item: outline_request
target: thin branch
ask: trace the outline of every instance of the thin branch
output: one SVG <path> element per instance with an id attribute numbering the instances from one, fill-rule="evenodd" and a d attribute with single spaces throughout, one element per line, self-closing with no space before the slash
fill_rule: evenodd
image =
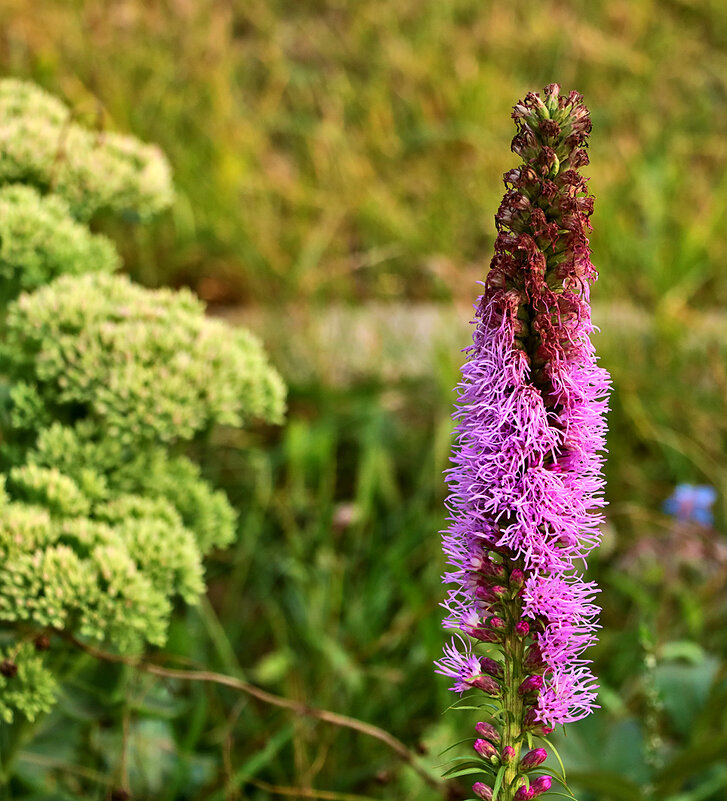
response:
<path id="1" fill-rule="evenodd" d="M 102 661 L 126 664 L 142 672 L 171 679 L 202 682 L 220 685 L 242 692 L 264 703 L 286 709 L 297 714 L 325 722 L 337 726 L 350 729 L 378 740 L 394 751 L 401 760 L 407 764 L 430 786 L 446 795 L 446 784 L 433 776 L 419 764 L 417 757 L 404 743 L 384 729 L 348 716 L 315 707 L 270 693 L 235 677 L 210 671 L 167 668 L 122 655 L 107 652 L 82 642 L 67 632 L 57 631 L 60 636 L 81 650 L 97 659 Z"/>
<path id="2" fill-rule="evenodd" d="M 249 783 L 258 788 L 277 795 L 302 797 L 314 799 L 322 799 L 325 801 L 376 801 L 367 796 L 306 788 L 288 787 L 272 785 L 260 780 L 256 780 L 250 779 Z"/>
<path id="3" fill-rule="evenodd" d="M 60 771 L 83 778 L 107 787 L 112 786 L 113 782 L 107 775 L 89 768 L 84 767 L 67 763 L 59 759 L 33 752 L 25 751 L 18 752 L 18 760 L 27 763 Z"/>

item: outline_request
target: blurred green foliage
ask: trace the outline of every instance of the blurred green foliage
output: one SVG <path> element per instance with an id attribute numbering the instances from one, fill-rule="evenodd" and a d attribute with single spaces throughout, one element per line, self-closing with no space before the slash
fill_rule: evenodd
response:
<path id="1" fill-rule="evenodd" d="M 467 0 L 65 0 L 5 0 L 0 5 L 0 62 L 13 76 L 32 77 L 69 100 L 79 119 L 100 129 L 127 130 L 163 146 L 174 167 L 178 192 L 173 213 L 144 230 L 104 219 L 95 227 L 116 238 L 129 270 L 147 283 L 189 284 L 210 301 L 250 303 L 250 312 L 293 386 L 286 429 L 220 436 L 196 446 L 207 479 L 224 488 L 240 513 L 237 545 L 213 558 L 208 604 L 178 613 L 168 649 L 192 663 L 239 675 L 275 693 L 377 723 L 420 752 L 425 766 L 446 764 L 438 752 L 470 732 L 470 712 L 439 714 L 452 700 L 430 665 L 441 648 L 438 530 L 444 525 L 442 473 L 449 453 L 451 392 L 467 330 L 448 301 L 471 303 L 490 256 L 503 171 L 512 166 L 510 110 L 516 99 L 552 80 L 584 92 L 594 118 L 590 174 L 597 199 L 592 246 L 601 278 L 594 293 L 599 351 L 614 380 L 608 472 L 610 508 L 604 546 L 589 567 L 603 588 L 604 632 L 595 654 L 603 711 L 568 730 L 558 743 L 580 801 L 723 801 L 727 786 L 727 649 L 724 564 L 727 359 L 724 219 L 727 208 L 727 6 L 718 0 L 518 0 L 508 3 Z M 200 684 L 175 685 L 139 675 L 130 686 L 121 667 L 89 666 L 96 680 L 74 683 L 32 748 L 20 754 L 27 799 L 102 799 L 119 770 L 124 727 L 134 798 L 159 800 L 292 798 L 345 797 L 431 801 L 440 797 L 378 742 Z M 661 502 L 679 481 L 713 484 L 720 492 L 716 531 L 681 528 L 659 513 Z M 432 343 L 427 336 L 432 317 L 394 342 L 401 308 L 438 301 L 444 311 Z M 346 339 L 347 303 L 376 301 L 368 317 L 370 338 Z M 328 327 L 321 305 L 335 302 L 341 325 Z M 361 366 L 357 348 L 376 354 Z M 305 317 L 321 322 L 312 338 Z"/>
<path id="2" fill-rule="evenodd" d="M 277 300 L 446 297 L 468 291 L 489 259 L 494 232 L 491 213 L 501 197 L 501 174 L 510 167 L 511 107 L 524 92 L 554 80 L 583 92 L 593 112 L 592 187 L 599 200 L 594 237 L 596 261 L 603 269 L 603 293 L 649 302 L 727 301 L 727 284 L 720 268 L 727 258 L 727 245 L 720 233 L 727 203 L 725 134 L 727 129 L 727 6 L 719 0 L 554 0 L 501 3 L 472 0 L 158 0 L 33 0 L 5 0 L 0 6 L 0 63 L 14 75 L 32 77 L 70 101 L 78 116 L 95 127 L 134 131 L 142 140 L 160 143 L 174 165 L 179 198 L 173 218 L 125 240 L 124 247 L 138 273 L 150 282 L 190 282 L 211 300 Z"/>

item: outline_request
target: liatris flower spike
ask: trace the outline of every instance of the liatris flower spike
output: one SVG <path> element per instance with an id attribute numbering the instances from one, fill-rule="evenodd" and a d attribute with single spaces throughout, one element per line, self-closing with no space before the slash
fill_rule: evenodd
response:
<path id="1" fill-rule="evenodd" d="M 599 542 L 603 484 L 602 471 L 609 376 L 595 361 L 588 291 L 597 274 L 590 261 L 588 230 L 594 202 L 578 169 L 588 163 L 585 145 L 592 123 L 579 93 L 562 94 L 554 83 L 540 95 L 531 93 L 513 108 L 517 133 L 511 146 L 523 163 L 505 174 L 506 193 L 495 219 L 498 231 L 490 270 L 476 310 L 473 338 L 462 372 L 456 411 L 456 443 L 448 476 L 450 518 L 442 544 L 450 567 L 443 580 L 452 586 L 447 599 L 444 626 L 458 631 L 438 664 L 438 671 L 454 679 L 453 691 L 483 690 L 483 706 L 495 710 L 491 724 L 478 723 L 478 748 L 488 783 L 476 782 L 472 791 L 480 798 L 491 798 L 493 784 L 498 786 L 497 801 L 534 798 L 550 789 L 550 776 L 527 780 L 526 773 L 542 766 L 548 754 L 542 747 L 521 754 L 531 737 L 549 735 L 555 725 L 582 719 L 595 708 L 597 684 L 583 652 L 594 642 L 599 608 L 593 603 L 597 587 L 582 577 L 586 556 Z M 496 744 L 500 757 L 493 757 L 486 743 Z"/>

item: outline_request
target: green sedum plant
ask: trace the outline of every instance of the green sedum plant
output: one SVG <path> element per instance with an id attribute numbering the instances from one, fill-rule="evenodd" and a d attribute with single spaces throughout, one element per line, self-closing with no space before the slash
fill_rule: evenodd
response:
<path id="1" fill-rule="evenodd" d="M 168 443 L 189 438 L 215 424 L 238 426 L 253 417 L 281 422 L 284 390 L 279 375 L 270 369 L 259 341 L 245 330 L 232 330 L 220 321 L 204 318 L 202 305 L 189 291 L 145 290 L 121 276 L 90 274 L 79 277 L 64 276 L 33 294 L 20 297 L 8 310 L 5 341 L 0 351 L 0 368 L 14 383 L 13 427 L 36 427 L 38 420 L 84 421 L 86 434 L 112 436 L 126 443 L 147 442 Z"/>
<path id="2" fill-rule="evenodd" d="M 0 279 L 1 283 L 0 300 L 8 302 L 24 290 L 33 290 L 64 274 L 76 275 L 94 272 L 113 273 L 120 265 L 120 258 L 114 245 L 106 236 L 91 233 L 87 227 L 73 219 L 67 201 L 54 195 L 42 196 L 34 187 L 11 183 L 0 188 Z"/>
<path id="3" fill-rule="evenodd" d="M 213 549 L 229 545 L 235 534 L 236 514 L 223 492 L 213 489 L 183 449 L 218 425 L 240 427 L 254 421 L 282 422 L 286 390 L 256 337 L 205 316 L 204 305 L 188 291 L 148 290 L 115 273 L 121 261 L 111 240 L 91 232 L 84 222 L 101 209 L 143 220 L 169 206 L 173 195 L 167 163 L 159 151 L 132 138 L 88 131 L 74 123 L 65 105 L 28 82 L 0 80 L 0 296 L 5 302 L 0 360 L 1 461 L 5 478 L 0 493 L 0 719 L 8 723 L 32 722 L 51 708 L 68 671 L 69 641 L 94 643 L 123 654 L 139 654 L 146 646 L 163 646 L 176 603 L 194 604 L 205 590 L 203 557 Z M 0 742 L 3 782 L 17 744 Z"/>
<path id="4" fill-rule="evenodd" d="M 0 80 L 0 181 L 30 184 L 45 192 L 50 191 L 66 201 L 75 217 L 86 220 L 101 210 L 121 214 L 131 219 L 148 220 L 171 204 L 173 197 L 170 169 L 166 159 L 158 147 L 141 143 L 135 138 L 105 131 L 90 131 L 74 122 L 70 111 L 63 103 L 32 83 L 11 79 Z"/>

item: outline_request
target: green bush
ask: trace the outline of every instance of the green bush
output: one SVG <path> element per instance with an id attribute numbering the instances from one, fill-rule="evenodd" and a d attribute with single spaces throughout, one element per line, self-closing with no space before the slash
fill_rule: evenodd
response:
<path id="1" fill-rule="evenodd" d="M 127 277 L 113 274 L 121 263 L 114 244 L 81 222 L 100 210 L 145 219 L 170 205 L 172 191 L 167 163 L 159 150 L 130 138 L 88 131 L 75 124 L 65 106 L 38 88 L 16 80 L 0 82 L 0 274 L 5 302 L 0 362 L 2 441 L 0 452 L 6 480 L 0 499 L 0 657 L 0 717 L 9 723 L 17 718 L 32 721 L 51 707 L 75 654 L 74 641 L 97 642 L 119 653 L 139 653 L 147 646 L 164 646 L 172 613 L 177 603 L 195 604 L 205 589 L 203 555 L 234 540 L 236 515 L 224 493 L 212 487 L 184 451 L 185 445 L 208 436 L 216 425 L 240 427 L 254 421 L 282 422 L 286 390 L 256 337 L 205 316 L 204 305 L 188 291 L 151 290 L 132 284 Z M 15 745 L 3 742 L 2 780 L 8 782 Z M 56 633 L 47 656 L 30 644 Z"/>

